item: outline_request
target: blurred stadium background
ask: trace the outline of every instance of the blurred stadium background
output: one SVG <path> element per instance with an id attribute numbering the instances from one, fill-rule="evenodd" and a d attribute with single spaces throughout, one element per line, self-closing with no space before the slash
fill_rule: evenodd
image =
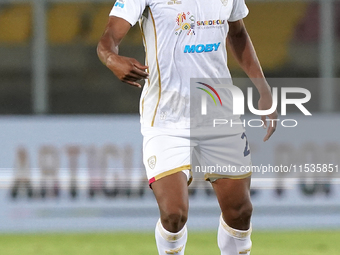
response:
<path id="1" fill-rule="evenodd" d="M 105 0 L 0 0 L 0 185 L 0 254 L 7 254 L 124 254 L 155 254 L 152 233 L 158 214 L 157 206 L 147 185 L 141 158 L 141 139 L 138 117 L 139 90 L 121 83 L 97 58 L 96 45 L 102 33 L 114 2 Z M 307 107 L 314 115 L 307 120 L 296 111 L 295 118 L 301 120 L 297 129 L 292 130 L 280 129 L 268 144 L 261 143 L 263 132 L 256 130 L 248 130 L 254 164 L 268 163 L 273 165 L 315 163 L 340 164 L 340 139 L 338 135 L 340 124 L 339 84 L 340 64 L 339 51 L 340 43 L 340 0 L 291 1 L 287 0 L 247 0 L 250 13 L 245 22 L 267 77 L 272 78 L 305 78 L 294 82 L 310 90 L 313 98 Z M 320 183 L 306 183 L 296 179 L 269 179 L 253 178 L 252 195 L 255 208 L 253 220 L 254 232 L 254 254 L 336 254 L 340 248 L 336 241 L 340 228 L 340 186 L 336 178 Z M 208 184 L 197 180 L 190 188 L 191 202 L 189 226 L 194 232 L 189 240 L 188 254 L 218 254 L 215 237 L 219 213 L 216 201 Z M 120 54 L 133 57 L 143 62 L 144 52 L 138 26 L 134 26 L 120 46 Z M 246 77 L 230 57 L 229 66 L 235 79 Z"/>

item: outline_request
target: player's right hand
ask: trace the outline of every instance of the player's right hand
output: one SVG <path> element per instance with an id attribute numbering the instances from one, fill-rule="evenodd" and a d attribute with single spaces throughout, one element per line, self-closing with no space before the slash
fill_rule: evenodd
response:
<path id="1" fill-rule="evenodd" d="M 265 129 L 266 127 L 267 129 L 267 133 L 263 140 L 264 142 L 268 140 L 272 135 L 275 131 L 277 126 L 277 121 L 271 121 L 269 127 L 267 124 L 267 118 L 271 120 L 277 120 L 278 118 L 278 113 L 276 109 L 274 109 L 276 110 L 272 113 L 266 116 L 266 115 L 261 116 L 261 120 L 263 121 Z M 260 95 L 260 100 L 259 98 L 258 106 L 260 110 L 267 110 L 271 108 L 272 104 L 272 96 L 270 92 L 266 93 L 262 94 L 264 95 Z"/>
<path id="2" fill-rule="evenodd" d="M 109 55 L 106 62 L 106 66 L 122 81 L 129 84 L 130 85 L 135 86 L 140 88 L 142 86 L 136 81 L 138 81 L 149 78 L 149 74 L 144 70 L 148 68 L 148 67 L 138 62 L 136 59 L 117 55 L 113 53 Z"/>

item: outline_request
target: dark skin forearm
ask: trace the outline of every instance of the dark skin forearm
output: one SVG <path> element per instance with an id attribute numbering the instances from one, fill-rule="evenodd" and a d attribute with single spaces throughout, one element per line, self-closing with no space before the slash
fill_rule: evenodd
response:
<path id="1" fill-rule="evenodd" d="M 120 80 L 124 82 L 137 87 L 141 87 L 142 86 L 136 82 L 143 79 L 148 78 L 148 73 L 144 70 L 149 68 L 140 63 L 135 59 L 122 56 L 118 55 L 118 47 L 120 43 L 129 30 L 131 26 L 128 22 L 123 19 L 116 17 L 110 17 L 103 34 L 98 44 L 97 48 L 97 52 L 98 56 L 102 63 L 106 65 Z"/>
<path id="2" fill-rule="evenodd" d="M 126 22 L 121 22 L 121 25 L 120 23 L 109 20 L 106 27 L 104 32 L 98 44 L 97 48 L 97 52 L 98 56 L 102 62 L 106 65 L 109 56 L 113 54 L 118 55 L 118 47 L 122 39 L 130 29 L 130 24 Z M 120 29 L 116 26 L 120 24 Z"/>
<path id="3" fill-rule="evenodd" d="M 270 88 L 266 81 L 259 61 L 253 45 L 242 20 L 235 22 L 230 22 L 229 24 L 230 28 L 227 39 L 227 44 L 232 53 L 234 57 L 241 67 L 252 81 L 258 90 L 260 94 L 266 93 L 270 93 Z"/>
<path id="4" fill-rule="evenodd" d="M 243 20 L 241 20 L 234 22 L 229 22 L 229 32 L 227 38 L 227 44 L 234 57 L 241 67 L 252 81 L 256 87 L 260 95 L 260 99 L 258 104 L 259 110 L 266 110 L 271 108 L 272 104 L 272 99 L 271 90 L 269 85 L 266 80 L 264 75 L 259 61 L 255 50 L 251 40 L 246 30 Z M 270 125 L 268 129 L 267 134 L 264 139 L 264 141 L 268 140 L 271 135 L 272 135 L 276 128 L 276 121 L 274 125 Z M 266 117 L 270 119 L 277 119 L 278 115 L 276 109 L 273 113 L 266 116 L 262 116 L 261 118 L 266 126 Z"/>

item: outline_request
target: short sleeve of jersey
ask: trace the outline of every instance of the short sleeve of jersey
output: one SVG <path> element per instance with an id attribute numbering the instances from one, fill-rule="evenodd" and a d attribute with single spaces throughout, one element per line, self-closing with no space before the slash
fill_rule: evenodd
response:
<path id="1" fill-rule="evenodd" d="M 228 20 L 229 22 L 233 22 L 244 18 L 248 15 L 249 11 L 245 3 L 245 0 L 233 0 L 233 8 L 230 16 Z"/>
<path id="2" fill-rule="evenodd" d="M 147 4 L 147 0 L 117 0 L 112 9 L 109 15 L 114 16 L 125 19 L 127 21 L 133 26 L 138 21 L 142 14 Z"/>

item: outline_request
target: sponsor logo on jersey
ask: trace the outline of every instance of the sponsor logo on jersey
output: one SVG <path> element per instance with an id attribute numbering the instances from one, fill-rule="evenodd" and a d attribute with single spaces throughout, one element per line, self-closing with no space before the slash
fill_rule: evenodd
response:
<path id="1" fill-rule="evenodd" d="M 226 20 L 208 20 L 204 21 L 197 21 L 197 26 L 213 26 L 224 25 Z"/>
<path id="2" fill-rule="evenodd" d="M 168 5 L 181 4 L 182 4 L 182 1 L 175 0 L 171 0 L 167 2 Z"/>
<path id="3" fill-rule="evenodd" d="M 156 164 L 156 156 L 151 156 L 148 160 L 148 164 L 151 169 L 154 169 Z"/>
<path id="4" fill-rule="evenodd" d="M 218 19 L 219 20 L 204 20 L 198 21 L 196 22 L 197 28 L 198 29 L 222 29 L 224 26 L 226 22 L 226 20 L 222 20 Z"/>
<path id="5" fill-rule="evenodd" d="M 220 41 L 219 43 L 208 44 L 204 45 L 205 44 L 191 45 L 185 45 L 184 52 L 185 53 L 199 53 L 208 52 L 217 51 L 220 45 Z"/>
<path id="6" fill-rule="evenodd" d="M 125 0 L 117 0 L 114 6 L 117 7 L 124 8 L 125 2 Z"/>
<path id="7" fill-rule="evenodd" d="M 180 35 L 183 31 L 188 35 L 195 35 L 195 17 L 189 12 L 186 13 L 184 12 L 177 14 L 176 21 L 177 27 L 175 31 L 175 35 Z"/>

